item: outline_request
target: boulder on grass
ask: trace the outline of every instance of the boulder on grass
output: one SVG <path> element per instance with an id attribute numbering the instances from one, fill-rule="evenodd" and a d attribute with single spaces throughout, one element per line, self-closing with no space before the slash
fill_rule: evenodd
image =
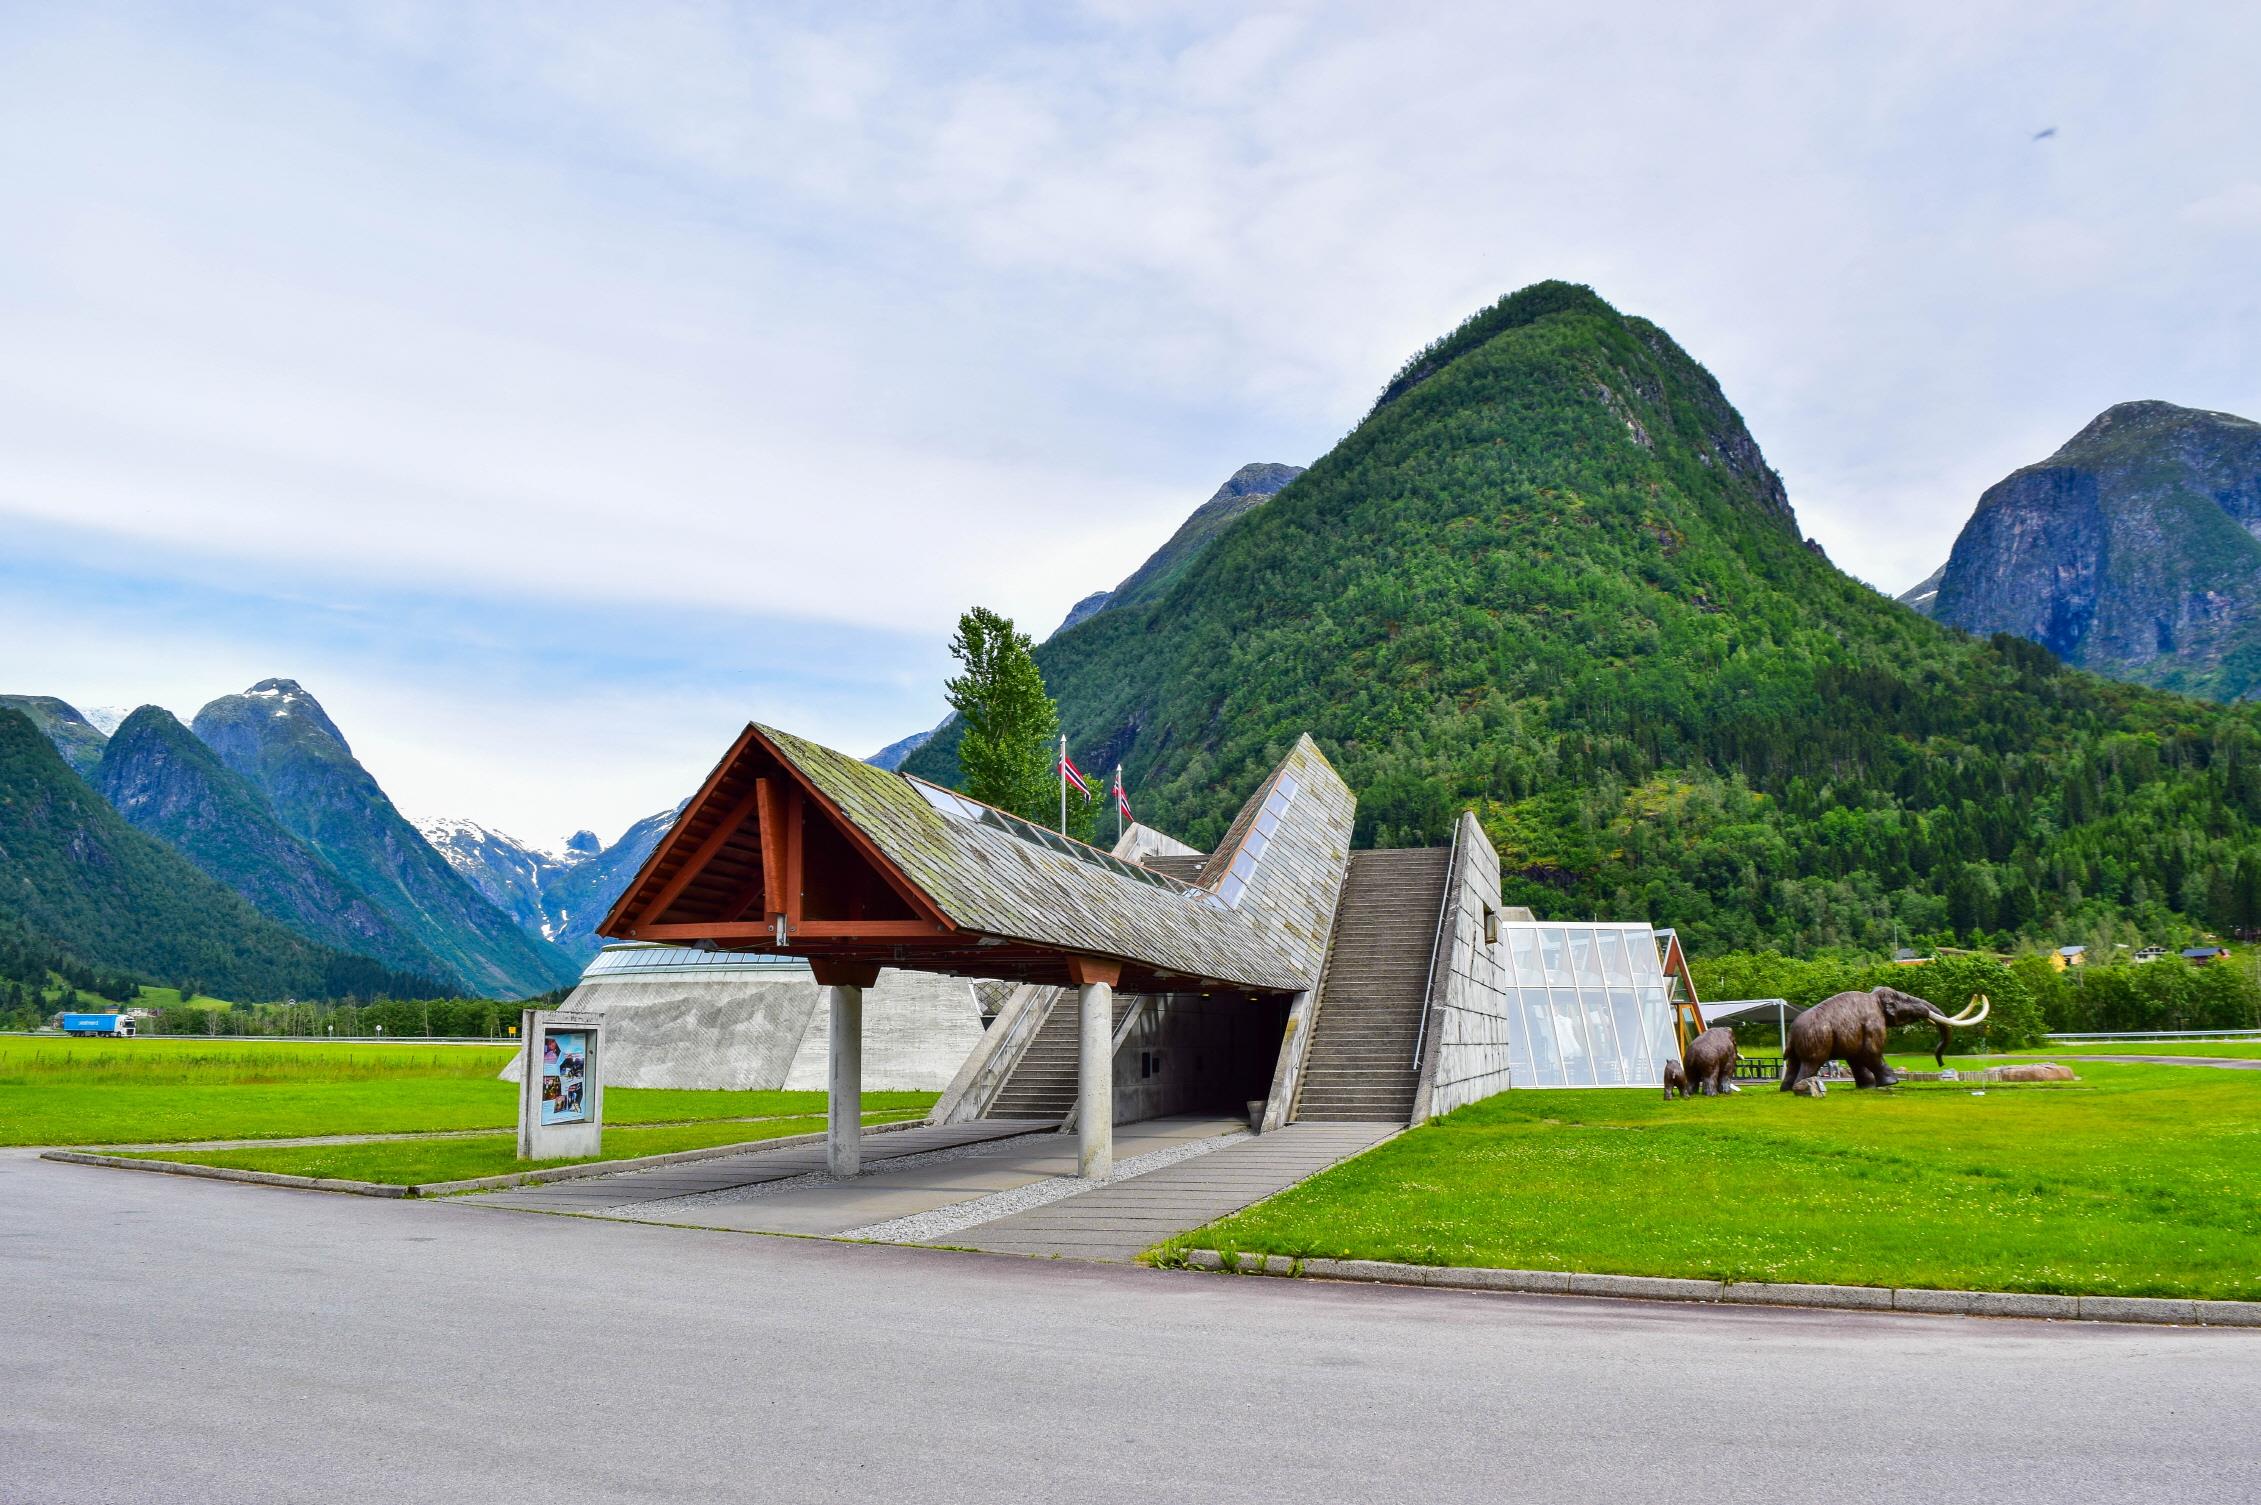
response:
<path id="1" fill-rule="evenodd" d="M 1820 1077 L 1807 1077 L 1795 1084 L 1792 1089 L 1793 1095 L 1817 1098 L 1826 1096 L 1827 1088 Z"/>
<path id="2" fill-rule="evenodd" d="M 1986 1073 L 1987 1079 L 1996 1082 L 2063 1082 L 2079 1080 L 2070 1068 L 2056 1062 L 2037 1062 L 2033 1063 L 2020 1063 L 1992 1068 Z"/>

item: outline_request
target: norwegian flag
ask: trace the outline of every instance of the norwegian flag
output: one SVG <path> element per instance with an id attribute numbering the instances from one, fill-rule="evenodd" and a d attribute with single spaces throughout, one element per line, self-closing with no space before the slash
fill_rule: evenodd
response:
<path id="1" fill-rule="evenodd" d="M 1063 751 L 1059 764 L 1058 771 L 1066 782 L 1071 785 L 1087 799 L 1091 796 L 1091 789 L 1086 776 Z"/>
<path id="2" fill-rule="evenodd" d="M 1121 817 L 1126 821 L 1135 819 L 1132 814 L 1124 787 L 1119 764 L 1114 774 L 1113 794 Z"/>

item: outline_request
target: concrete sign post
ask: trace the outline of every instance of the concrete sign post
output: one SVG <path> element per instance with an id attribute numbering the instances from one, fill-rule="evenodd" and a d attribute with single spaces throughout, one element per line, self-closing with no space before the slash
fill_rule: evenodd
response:
<path id="1" fill-rule="evenodd" d="M 517 1159 L 534 1160 L 595 1156 L 601 1153 L 603 1066 L 601 1015 L 540 1009 L 522 1010 L 521 1034 L 523 1056 L 519 1105 Z"/>

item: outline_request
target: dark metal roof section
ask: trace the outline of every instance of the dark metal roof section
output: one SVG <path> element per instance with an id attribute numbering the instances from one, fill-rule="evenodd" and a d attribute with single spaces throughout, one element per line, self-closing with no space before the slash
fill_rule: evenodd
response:
<path id="1" fill-rule="evenodd" d="M 1315 984 L 1348 854 L 1356 800 L 1310 738 L 1302 737 L 1248 802 L 1196 880 L 1122 859 L 943 789 L 770 728 L 748 725 L 600 927 L 616 937 L 1065 985 L 1073 962 L 1119 962 L 1124 991 L 1226 989 L 1294 993 Z"/>

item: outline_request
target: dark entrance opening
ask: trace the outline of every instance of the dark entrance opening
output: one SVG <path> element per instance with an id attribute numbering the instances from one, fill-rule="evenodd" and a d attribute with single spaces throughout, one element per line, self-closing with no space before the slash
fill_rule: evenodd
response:
<path id="1" fill-rule="evenodd" d="M 1245 1114 L 1248 1103 L 1269 1095 L 1290 1003 L 1285 995 L 1217 993 L 1149 995 L 1114 1060 L 1114 1095 L 1118 1124 L 1168 1116 Z"/>

